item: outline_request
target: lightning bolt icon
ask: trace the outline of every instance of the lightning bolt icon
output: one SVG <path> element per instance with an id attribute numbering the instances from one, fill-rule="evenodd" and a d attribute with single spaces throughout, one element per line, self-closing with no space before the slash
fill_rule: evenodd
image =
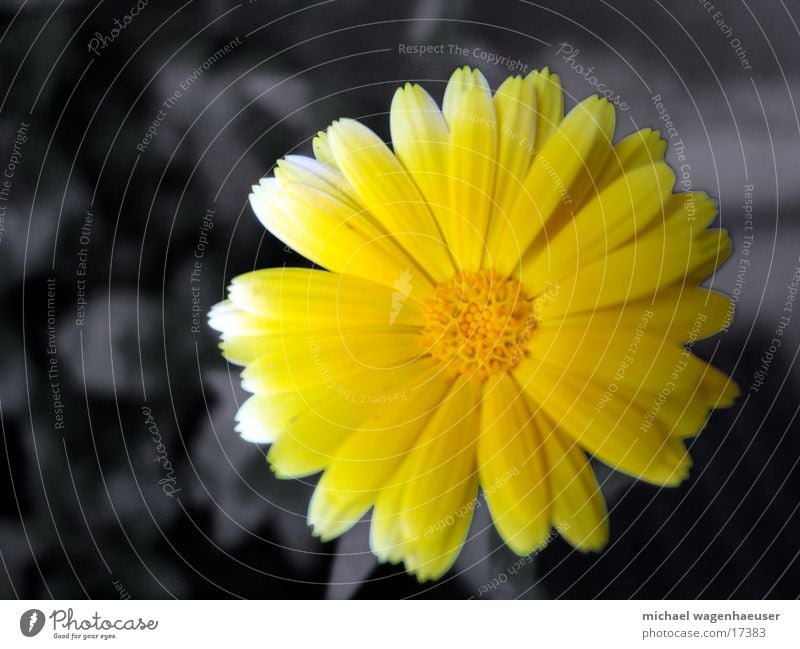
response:
<path id="1" fill-rule="evenodd" d="M 29 620 L 29 632 L 32 630 L 37 621 L 38 617 L 37 613 L 35 611 L 31 613 Z"/>

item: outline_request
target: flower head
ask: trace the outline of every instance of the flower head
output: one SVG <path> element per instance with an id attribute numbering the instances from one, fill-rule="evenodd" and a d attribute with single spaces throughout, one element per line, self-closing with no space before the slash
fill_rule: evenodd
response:
<path id="1" fill-rule="evenodd" d="M 371 546 L 381 560 L 404 563 L 420 580 L 439 577 L 452 565 L 466 537 L 480 487 L 505 543 L 521 555 L 532 552 L 554 528 L 579 550 L 600 550 L 609 537 L 606 507 L 586 453 L 616 469 L 657 485 L 676 485 L 687 477 L 691 463 L 683 440 L 700 432 L 711 409 L 731 405 L 739 390 L 726 376 L 691 353 L 693 341 L 720 331 L 731 317 L 729 299 L 697 285 L 730 254 L 727 233 L 707 228 L 716 214 L 716 204 L 703 193 L 673 193 L 675 176 L 664 160 L 665 142 L 648 128 L 613 143 L 615 117 L 612 105 L 596 96 L 583 100 L 565 115 L 559 78 L 546 70 L 507 79 L 493 94 L 479 70 L 457 69 L 446 87 L 442 110 L 421 86 L 408 84 L 396 91 L 391 109 L 392 148 L 356 120 L 340 119 L 313 140 L 315 158 L 287 155 L 253 190 L 250 203 L 268 230 L 323 269 L 280 268 L 260 270 L 233 279 L 228 299 L 213 308 L 210 323 L 222 333 L 224 356 L 244 366 L 243 387 L 253 393 L 236 415 L 243 439 L 271 445 L 267 458 L 278 477 L 299 477 L 323 472 L 310 505 L 309 521 L 322 539 L 336 538 L 372 509 Z"/>

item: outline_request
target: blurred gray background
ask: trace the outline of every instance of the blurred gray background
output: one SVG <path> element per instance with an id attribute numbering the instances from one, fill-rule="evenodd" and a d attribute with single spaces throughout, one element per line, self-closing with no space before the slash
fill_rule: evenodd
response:
<path id="1" fill-rule="evenodd" d="M 797 416 L 800 312 L 787 324 L 759 390 L 753 380 L 775 335 L 800 253 L 799 2 L 782 0 L 525 2 L 517 0 L 385 3 L 363 0 L 210 2 L 5 1 L 0 8 L 0 253 L 1 329 L 0 412 L 5 460 L 0 463 L 0 593 L 4 598 L 333 597 L 795 598 L 800 594 L 800 434 Z M 438 100 L 455 66 L 479 65 L 494 87 L 510 73 L 480 53 L 531 69 L 548 65 L 561 75 L 569 106 L 595 91 L 579 64 L 629 105 L 617 115 L 620 136 L 646 126 L 661 128 L 659 97 L 676 129 L 667 153 L 682 180 L 720 200 L 720 223 L 731 230 L 736 251 L 712 280 L 714 288 L 738 296 L 737 318 L 726 333 L 697 345 L 695 351 L 735 376 L 745 394 L 736 407 L 715 414 L 693 446 L 693 478 L 678 489 L 662 490 L 598 469 L 611 507 L 611 544 L 601 555 L 581 555 L 559 539 L 522 565 L 502 545 L 480 506 L 467 545 L 454 570 L 437 583 L 420 585 L 396 567 L 378 566 L 369 551 L 364 523 L 328 545 L 311 537 L 304 518 L 314 481 L 276 481 L 266 467 L 262 449 L 239 440 L 232 417 L 241 401 L 237 369 L 224 363 L 204 316 L 233 276 L 256 267 L 307 264 L 262 230 L 246 203 L 250 186 L 287 152 L 310 152 L 310 137 L 338 116 L 359 117 L 388 139 L 388 107 L 396 85 L 421 80 Z M 445 53 L 417 56 L 403 53 L 402 45 L 441 45 Z"/>

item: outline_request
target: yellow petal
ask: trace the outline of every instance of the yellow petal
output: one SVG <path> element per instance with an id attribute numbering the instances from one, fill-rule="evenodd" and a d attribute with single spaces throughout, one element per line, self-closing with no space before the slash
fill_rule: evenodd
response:
<path id="1" fill-rule="evenodd" d="M 603 187 L 610 184 L 623 175 L 641 166 L 650 166 L 663 162 L 666 149 L 666 141 L 662 139 L 659 132 L 648 128 L 635 132 L 619 141 L 615 146 L 612 153 L 609 157 L 603 170 L 596 180 L 598 187 Z"/>
<path id="2" fill-rule="evenodd" d="M 492 204 L 496 161 L 496 118 L 490 92 L 481 87 L 472 87 L 461 95 L 451 122 L 448 172 L 450 192 L 451 223 L 445 229 L 448 235 L 448 242 L 459 267 L 466 270 L 474 271 L 480 268 Z"/>
<path id="3" fill-rule="evenodd" d="M 419 335 L 414 331 L 394 331 L 387 327 L 382 329 L 355 328 L 334 332 L 288 332 L 268 338 L 244 338 L 257 353 L 242 373 L 242 385 L 245 390 L 257 393 L 287 391 L 326 384 L 333 390 L 346 391 L 350 380 L 366 373 L 372 374 L 377 382 L 383 374 L 391 375 L 393 371 L 410 364 L 420 356 Z M 248 350 L 241 344 L 239 354 L 246 354 Z"/>
<path id="4" fill-rule="evenodd" d="M 411 364 L 382 372 L 366 371 L 354 378 L 338 380 L 333 384 L 274 395 L 271 402 L 280 411 L 277 420 L 279 431 L 268 454 L 268 459 L 275 473 L 281 478 L 306 476 L 326 468 L 336 458 L 337 450 L 355 430 L 359 428 L 375 411 L 385 407 L 385 402 L 401 398 L 403 387 L 420 372 L 417 366 Z M 291 404 L 298 401 L 305 407 L 284 406 L 284 402 Z"/>
<path id="5" fill-rule="evenodd" d="M 328 140 L 327 132 L 323 131 L 319 131 L 312 141 L 312 146 L 314 154 L 317 160 L 326 165 L 332 168 L 336 168 L 336 162 Z"/>
<path id="6" fill-rule="evenodd" d="M 445 243 L 451 240 L 450 226 L 454 223 L 460 225 L 450 206 L 448 168 L 449 144 L 449 131 L 439 107 L 426 91 L 418 85 L 407 84 L 395 92 L 392 104 L 390 118 L 393 147 L 398 158 L 419 189 L 433 214 Z"/>
<path id="7" fill-rule="evenodd" d="M 431 213 L 411 178 L 383 141 L 364 125 L 352 120 L 339 120 L 328 129 L 329 142 L 339 168 L 383 231 L 391 236 L 401 248 L 422 265 L 432 279 L 438 283 L 450 277 L 454 271 L 450 256 Z"/>
<path id="8" fill-rule="evenodd" d="M 712 223 L 717 214 L 717 203 L 706 194 L 702 192 L 683 192 L 670 195 L 665 205 L 663 219 L 655 219 L 642 229 L 641 236 L 654 235 L 658 232 L 675 237 L 679 240 L 685 240 L 692 236 L 700 236 L 707 232 L 706 228 Z"/>
<path id="9" fill-rule="evenodd" d="M 602 549 L 608 541 L 608 524 L 605 503 L 590 465 L 583 451 L 573 441 L 566 438 L 546 416 L 540 415 L 534 419 L 539 429 L 549 470 L 548 477 L 552 496 L 551 509 L 551 518 L 553 525 L 570 544 L 582 551 L 596 551 Z"/>
<path id="10" fill-rule="evenodd" d="M 334 457 L 317 486 L 309 508 L 309 522 L 324 540 L 334 538 L 348 529 L 363 516 L 376 499 L 378 492 L 404 460 L 438 405 L 445 396 L 451 381 L 443 376 L 436 362 L 428 360 L 419 363 L 419 373 L 397 392 L 397 397 L 380 404 L 362 424 L 358 430 L 354 430 L 336 450 Z"/>
<path id="11" fill-rule="evenodd" d="M 518 192 L 523 190 L 523 185 L 533 156 L 537 120 L 536 105 L 536 89 L 534 79 L 530 76 L 526 79 L 516 76 L 507 78 L 495 94 L 493 100 L 497 121 L 497 155 L 498 165 L 494 191 L 494 207 L 492 220 L 505 219 Z M 490 242 L 493 234 L 491 228 L 486 236 Z M 489 253 L 497 253 L 492 246 Z"/>
<path id="12" fill-rule="evenodd" d="M 272 404 L 273 398 L 268 395 L 251 395 L 239 408 L 235 418 L 237 422 L 235 429 L 245 441 L 263 444 L 273 443 L 280 431 L 280 425 L 276 423 L 275 410 Z"/>
<path id="13" fill-rule="evenodd" d="M 549 490 L 542 441 L 531 421 L 532 417 L 525 395 L 509 374 L 500 374 L 485 384 L 481 413 L 481 435 L 479 440 L 477 457 L 480 481 L 496 527 L 506 543 L 519 555 L 527 555 L 545 542 L 550 527 L 549 510 Z"/>
<path id="14" fill-rule="evenodd" d="M 297 155 L 288 155 L 277 162 L 274 172 L 274 176 L 278 181 L 280 187 L 286 187 L 290 185 L 298 185 L 310 187 L 324 193 L 329 194 L 340 202 L 352 207 L 355 212 L 363 211 L 363 207 L 358 202 L 358 198 L 342 174 L 334 168 L 309 157 Z"/>
<path id="15" fill-rule="evenodd" d="M 607 253 L 632 240 L 654 221 L 663 219 L 674 181 L 674 173 L 665 163 L 656 165 L 641 166 L 619 178 L 586 203 L 577 213 L 569 225 L 561 229 L 549 243 L 545 251 L 523 257 L 520 275 L 527 288 L 535 293 L 543 291 L 550 282 L 555 282 L 578 271 L 581 266 L 606 255 Z"/>
<path id="16" fill-rule="evenodd" d="M 618 382 L 606 379 L 604 392 L 598 406 L 606 407 L 609 401 L 618 400 L 630 402 L 634 400 L 645 410 L 644 424 L 646 428 L 650 428 L 657 418 L 660 427 L 666 430 L 670 436 L 681 438 L 693 437 L 702 431 L 712 409 L 730 406 L 739 395 L 738 387 L 719 370 L 701 361 L 696 361 L 700 372 L 692 370 L 688 372 L 681 370 L 677 376 L 664 381 L 661 388 L 656 390 L 650 384 L 641 385 L 625 381 Z"/>
<path id="17" fill-rule="evenodd" d="M 378 556 L 387 560 L 402 558 L 408 570 L 416 574 L 420 581 L 438 578 L 452 565 L 464 542 L 474 510 L 478 480 L 475 462 L 475 446 L 479 419 L 478 408 L 480 389 L 474 382 L 459 380 L 428 422 L 417 443 L 387 487 L 378 495 L 373 520 L 372 547 Z"/>
<path id="18" fill-rule="evenodd" d="M 510 212 L 508 224 L 502 222 L 492 225 L 502 230 L 498 235 L 498 256 L 492 262 L 499 272 L 510 275 L 527 249 L 548 223 L 547 235 L 552 236 L 580 206 L 582 201 L 593 185 L 593 177 L 601 168 L 610 150 L 614 127 L 614 110 L 609 102 L 591 96 L 576 106 L 567 116 L 539 154 L 535 156 L 524 186 Z M 540 248 L 546 246 L 545 236 L 541 236 Z"/>
<path id="19" fill-rule="evenodd" d="M 249 333 L 227 336 L 220 345 L 224 356 L 231 362 L 248 366 L 243 373 L 245 389 L 252 391 L 271 391 L 282 389 L 287 385 L 298 385 L 303 381 L 317 381 L 327 379 L 327 373 L 334 370 L 341 375 L 348 376 L 373 367 L 373 363 L 393 363 L 397 365 L 415 360 L 420 354 L 418 330 L 404 327 L 390 329 L 383 327 L 354 327 L 339 331 L 277 331 L 266 333 Z M 367 344 L 390 345 L 392 350 L 379 353 L 366 348 Z M 326 358 L 337 356 L 335 360 L 325 361 L 325 366 L 312 370 L 312 362 L 323 363 L 322 356 Z M 284 376 L 289 382 L 280 380 Z"/>
<path id="20" fill-rule="evenodd" d="M 547 299 L 541 301 L 539 313 L 543 319 L 567 314 L 599 309 L 633 300 L 651 298 L 662 288 L 684 283 L 695 284 L 698 278 L 706 277 L 730 254 L 731 244 L 727 232 L 720 230 L 706 230 L 695 235 L 682 223 L 673 223 L 663 229 L 651 231 L 635 241 L 614 251 L 607 256 L 585 265 L 575 274 L 559 282 L 557 291 L 551 291 Z"/>
<path id="21" fill-rule="evenodd" d="M 604 381 L 618 383 L 623 380 L 649 389 L 655 393 L 663 389 L 666 383 L 675 380 L 672 375 L 701 377 L 705 370 L 703 364 L 686 349 L 672 341 L 659 337 L 649 330 L 646 322 L 631 330 L 621 328 L 608 330 L 597 327 L 583 327 L 575 320 L 561 327 L 543 327 L 535 331 L 527 343 L 526 350 L 530 358 L 556 368 L 565 369 L 582 376 L 600 378 Z"/>
<path id="22" fill-rule="evenodd" d="M 403 288 L 404 298 L 399 308 L 393 301 L 394 292 L 399 291 L 360 277 L 311 269 L 283 267 L 258 270 L 235 277 L 229 288 L 230 301 L 236 306 L 265 318 L 280 320 L 286 325 L 285 329 L 307 328 L 322 329 L 337 329 L 356 326 L 424 325 L 424 313 L 414 293 L 413 278 L 409 279 L 411 286 Z"/>
<path id="23" fill-rule="evenodd" d="M 717 316 L 708 317 L 702 309 L 703 293 L 714 294 L 695 287 L 694 300 L 675 302 L 679 297 L 674 288 L 653 305 L 628 306 L 616 316 L 614 310 L 569 317 L 560 322 L 542 322 L 526 345 L 530 359 L 601 384 L 602 394 L 594 393 L 593 409 L 606 409 L 610 400 L 620 401 L 623 395 L 630 397 L 624 406 L 635 400 L 646 413 L 647 429 L 658 419 L 658 426 L 671 435 L 680 437 L 693 436 L 701 430 L 710 409 L 730 406 L 738 395 L 738 388 L 725 374 L 697 358 L 676 343 L 695 340 L 718 329 L 710 318 L 725 319 L 723 306 L 729 301 L 722 297 Z M 664 333 L 667 326 L 671 337 Z"/>
<path id="24" fill-rule="evenodd" d="M 645 427 L 644 411 L 637 403 L 618 398 L 606 402 L 604 408 L 599 408 L 605 387 L 589 379 L 527 360 L 522 362 L 514 374 L 544 413 L 567 435 L 576 441 L 580 446 L 611 467 L 658 485 L 677 485 L 687 477 L 691 464 L 688 454 L 678 438 L 670 436 L 657 419 L 652 426 Z"/>
<path id="25" fill-rule="evenodd" d="M 237 413 L 237 431 L 248 441 L 272 444 L 287 432 L 287 428 L 299 422 L 302 427 L 304 421 L 312 420 L 318 417 L 309 403 L 309 399 L 319 404 L 322 400 L 334 396 L 319 389 L 318 391 L 304 394 L 296 392 L 273 395 L 253 395 L 246 400 Z"/>
<path id="26" fill-rule="evenodd" d="M 564 118 L 564 111 L 563 94 L 558 74 L 551 73 L 547 67 L 540 71 L 532 71 L 525 80 L 535 85 L 537 120 L 535 131 L 535 152 L 540 152 L 554 134 Z"/>
<path id="27" fill-rule="evenodd" d="M 400 520 L 402 509 L 403 488 L 401 484 L 392 479 L 376 496 L 370 530 L 370 546 L 373 552 L 381 562 L 396 564 L 403 560 L 405 548 L 403 531 Z"/>
<path id="28" fill-rule="evenodd" d="M 222 339 L 243 335 L 261 335 L 274 334 L 280 332 L 282 326 L 278 320 L 265 318 L 237 307 L 231 300 L 225 300 L 213 306 L 209 313 L 209 326 L 222 333 Z"/>
<path id="29" fill-rule="evenodd" d="M 542 319 L 538 325 L 540 330 L 557 329 L 568 327 L 586 331 L 591 328 L 609 332 L 614 331 L 626 332 L 631 340 L 637 339 L 645 332 L 654 333 L 661 338 L 680 343 L 702 339 L 715 334 L 727 327 L 732 317 L 733 305 L 728 297 L 704 288 L 693 286 L 678 286 L 665 289 L 657 293 L 655 300 L 647 299 L 636 300 L 595 311 L 568 315 L 562 318 Z"/>
<path id="30" fill-rule="evenodd" d="M 231 300 L 225 300 L 212 308 L 209 314 L 209 326 L 221 332 L 221 341 L 220 346 L 226 359 L 233 363 L 244 365 L 259 357 L 268 346 L 265 342 L 276 336 L 280 336 L 284 325 L 279 320 L 266 318 L 236 307 Z"/>
<path id="31" fill-rule="evenodd" d="M 412 178 L 435 213 L 447 207 L 448 202 L 447 163 L 447 154 L 449 135 L 447 127 L 441 112 L 435 102 L 425 90 L 418 85 L 407 84 L 402 88 L 398 88 L 392 102 L 390 120 L 393 147 L 398 159 Z"/>
<path id="32" fill-rule="evenodd" d="M 309 185 L 293 184 L 276 187 L 277 179 L 272 183 L 263 183 L 254 187 L 254 193 L 250 195 L 251 205 L 262 224 L 276 236 L 305 257 L 330 270 L 368 278 L 389 286 L 405 273 L 409 272 L 417 276 L 420 289 L 427 284 L 427 290 L 431 290 L 430 280 L 414 261 L 392 242 L 390 238 L 349 202 L 342 201 L 332 194 Z"/>
<path id="33" fill-rule="evenodd" d="M 464 96 L 472 90 L 477 88 L 491 97 L 491 91 L 484 75 L 477 69 L 473 69 L 468 66 L 464 66 L 455 70 L 451 76 L 445 89 L 442 111 L 448 126 L 452 127 L 456 122 L 460 104 Z"/>
<path id="34" fill-rule="evenodd" d="M 356 371 L 368 359 L 358 355 L 368 339 L 372 344 L 391 345 L 392 353 L 401 352 L 392 358 L 410 359 L 418 355 L 417 334 L 425 320 L 420 305 L 413 297 L 413 281 L 403 286 L 399 282 L 395 290 L 357 277 L 309 269 L 275 268 L 251 272 L 234 279 L 229 290 L 230 299 L 216 306 L 210 314 L 210 325 L 221 331 L 223 353 L 228 360 L 241 364 L 259 361 L 258 369 L 251 369 L 247 376 L 257 375 L 262 386 L 276 379 L 285 371 L 285 376 L 293 376 L 307 366 L 312 350 L 324 344 L 329 355 L 339 358 Z M 320 381 L 318 370 L 310 375 Z M 301 356 L 296 359 L 287 349 Z"/>

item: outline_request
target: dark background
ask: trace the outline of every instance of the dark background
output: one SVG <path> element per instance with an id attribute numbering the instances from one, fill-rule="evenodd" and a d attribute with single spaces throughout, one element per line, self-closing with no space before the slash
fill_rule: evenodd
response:
<path id="1" fill-rule="evenodd" d="M 87 49 L 94 34 L 108 35 L 137 2 L 4 1 L 0 10 L 0 174 L 15 162 L 0 233 L 0 409 L 5 457 L 0 464 L 0 593 L 4 598 L 315 597 L 477 597 L 483 584 L 495 583 L 486 597 L 723 598 L 797 597 L 800 593 L 800 427 L 797 416 L 800 312 L 795 314 L 759 392 L 750 387 L 772 338 L 800 252 L 799 94 L 800 2 L 719 1 L 711 12 L 700 1 L 467 2 L 435 0 L 395 3 L 361 0 L 150 3 L 97 55 Z M 232 277 L 253 267 L 306 264 L 263 230 L 247 205 L 248 188 L 285 152 L 310 152 L 310 137 L 340 115 L 361 118 L 388 139 L 387 110 L 395 87 L 406 80 L 421 80 L 438 100 L 454 67 L 478 64 L 495 87 L 509 72 L 471 56 L 474 47 L 517 60 L 531 69 L 548 65 L 560 73 L 570 106 L 595 90 L 556 53 L 562 41 L 580 50 L 577 59 L 631 106 L 618 114 L 618 134 L 660 124 L 652 98 L 660 94 L 686 146 L 689 181 L 720 199 L 720 223 L 731 230 L 736 249 L 712 284 L 730 295 L 736 287 L 744 235 L 754 235 L 750 265 L 740 278 L 738 315 L 728 332 L 697 345 L 695 351 L 735 376 L 745 395 L 734 408 L 716 413 L 693 447 L 693 478 L 678 489 L 660 490 L 599 469 L 611 507 L 611 544 L 601 555 L 581 555 L 558 539 L 520 571 L 487 522 L 486 507 L 479 507 L 469 540 L 453 571 L 436 583 L 420 585 L 396 567 L 378 566 L 368 550 L 364 523 L 338 541 L 323 545 L 310 535 L 304 517 L 314 481 L 277 481 L 265 466 L 262 448 L 242 442 L 232 428 L 241 393 L 237 369 L 224 363 L 204 316 Z M 215 210 L 199 281 L 200 332 L 193 332 L 190 274 L 204 214 Z M 218 49 L 238 38 L 241 43 L 202 72 L 167 112 L 144 153 L 136 149 L 164 103 Z M 166 497 L 159 481 L 166 479 L 142 407 L 149 407 L 173 469 L 175 495 Z M 469 54 L 413 56 L 399 53 L 399 44 L 459 44 Z M 77 325 L 79 253 L 86 248 L 86 319 Z M 48 279 L 54 280 L 55 353 L 48 354 Z M 744 185 L 754 185 L 753 231 L 745 231 Z M 64 427 L 58 427 L 51 383 L 60 386 Z M 80 239 L 86 211 L 95 215 L 88 242 Z M 752 69 L 742 66 L 731 41 L 738 38 Z M 26 123 L 27 139 L 14 153 L 15 133 Z M 47 376 L 51 358 L 57 359 L 58 379 Z"/>

